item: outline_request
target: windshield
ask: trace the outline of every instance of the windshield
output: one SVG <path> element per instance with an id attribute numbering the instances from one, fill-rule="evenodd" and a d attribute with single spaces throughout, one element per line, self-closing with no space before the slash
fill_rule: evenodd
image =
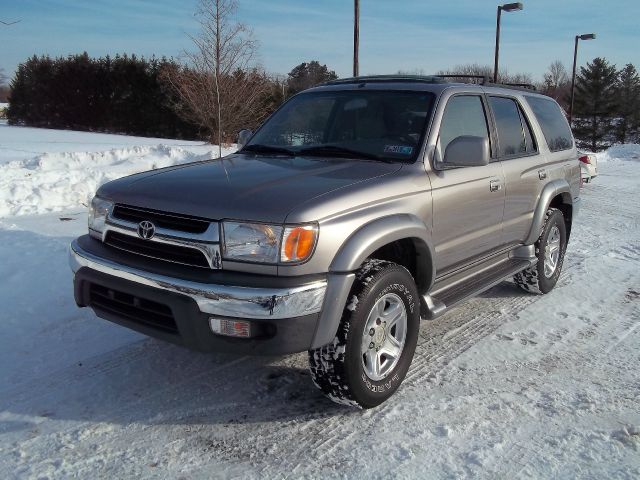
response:
<path id="1" fill-rule="evenodd" d="M 305 92 L 294 97 L 272 116 L 257 132 L 243 150 L 256 152 L 349 157 L 389 161 L 413 162 L 417 156 L 434 96 L 428 92 L 400 91 L 353 91 Z"/>

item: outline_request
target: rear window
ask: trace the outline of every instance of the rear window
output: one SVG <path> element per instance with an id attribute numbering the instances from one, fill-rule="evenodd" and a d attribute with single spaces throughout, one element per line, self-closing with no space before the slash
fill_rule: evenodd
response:
<path id="1" fill-rule="evenodd" d="M 527 101 L 534 113 L 540 125 L 549 148 L 552 152 L 570 149 L 573 145 L 573 138 L 567 121 L 558 104 L 553 100 L 537 97 L 526 96 Z"/>

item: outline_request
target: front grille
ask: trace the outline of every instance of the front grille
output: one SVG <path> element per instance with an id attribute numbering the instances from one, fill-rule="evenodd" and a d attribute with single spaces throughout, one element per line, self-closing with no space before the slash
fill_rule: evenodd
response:
<path id="1" fill-rule="evenodd" d="M 92 283 L 89 287 L 89 305 L 104 312 L 113 314 L 124 319 L 165 332 L 173 334 L 178 334 L 178 330 L 174 318 L 172 310 L 166 305 L 145 299 L 126 293 L 114 290 Z"/>
<path id="2" fill-rule="evenodd" d="M 203 233 L 209 228 L 210 222 L 203 219 L 145 209 L 118 204 L 114 206 L 111 216 L 116 219 L 134 223 L 139 223 L 146 220 L 151 222 L 158 227 L 166 229 L 197 234 Z"/>
<path id="3" fill-rule="evenodd" d="M 187 247 L 146 240 L 113 231 L 109 231 L 106 236 L 105 240 L 105 244 L 133 253 L 162 260 L 199 267 L 210 268 L 208 261 L 204 254 L 199 250 Z"/>

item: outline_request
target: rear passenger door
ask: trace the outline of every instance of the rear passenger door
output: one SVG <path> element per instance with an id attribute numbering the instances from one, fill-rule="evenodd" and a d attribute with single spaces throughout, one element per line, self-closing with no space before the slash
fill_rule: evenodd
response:
<path id="1" fill-rule="evenodd" d="M 528 236 L 537 200 L 544 185 L 546 158 L 540 153 L 537 140 L 531 127 L 531 123 L 522 106 L 516 97 L 497 95 L 489 95 L 488 99 L 496 129 L 498 158 L 500 159 L 505 177 L 506 189 L 502 243 L 506 245 L 520 244 Z"/>
<path id="2" fill-rule="evenodd" d="M 501 167 L 499 162 L 493 162 L 488 165 L 467 167 L 449 167 L 439 164 L 430 174 L 432 189 L 433 213 L 433 237 L 436 254 L 436 267 L 439 276 L 463 266 L 492 252 L 500 246 L 502 233 L 502 221 L 504 205 L 504 179 Z M 448 144 L 455 138 L 468 135 L 489 138 L 488 117 L 487 106 L 483 94 L 464 93 L 451 96 L 444 107 L 436 147 L 436 158 L 442 161 Z"/>

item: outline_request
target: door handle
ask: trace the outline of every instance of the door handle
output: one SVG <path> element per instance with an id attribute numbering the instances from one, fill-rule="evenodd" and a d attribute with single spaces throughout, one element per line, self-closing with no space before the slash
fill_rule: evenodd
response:
<path id="1" fill-rule="evenodd" d="M 497 179 L 492 179 L 494 180 L 490 180 L 490 191 L 493 192 L 501 190 L 502 186 L 502 183 Z"/>
<path id="2" fill-rule="evenodd" d="M 542 180 L 543 180 L 547 178 L 547 173 L 545 169 L 541 169 L 538 171 L 539 179 Z"/>

